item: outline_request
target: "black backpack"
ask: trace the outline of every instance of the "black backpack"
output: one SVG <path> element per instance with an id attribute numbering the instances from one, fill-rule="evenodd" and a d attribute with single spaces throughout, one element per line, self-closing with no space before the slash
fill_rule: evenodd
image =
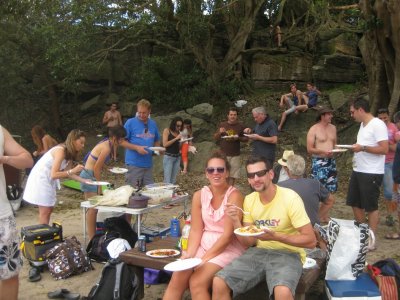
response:
<path id="1" fill-rule="evenodd" d="M 107 248 L 108 244 L 113 240 L 120 237 L 120 234 L 116 232 L 111 231 L 111 232 L 100 233 L 95 235 L 89 242 L 86 249 L 87 254 L 89 258 L 98 262 L 105 262 L 109 260 L 110 258 Z"/>
<path id="2" fill-rule="evenodd" d="M 100 278 L 97 283 L 93 286 L 88 295 L 85 299 L 90 300 L 136 300 L 138 296 L 138 279 L 135 273 L 123 262 L 118 259 L 112 259 L 107 262 L 102 271 Z"/>
<path id="3" fill-rule="evenodd" d="M 380 260 L 373 264 L 373 266 L 378 268 L 381 270 L 381 274 L 385 276 L 394 276 L 396 279 L 398 294 L 399 296 L 400 294 L 400 267 L 395 260 L 391 259 L 392 258 L 388 258 L 386 259 Z"/>
<path id="4" fill-rule="evenodd" d="M 106 231 L 109 232 L 117 232 L 120 234 L 120 238 L 127 240 L 131 247 L 134 248 L 136 243 L 138 239 L 138 237 L 137 233 L 133 230 L 131 226 L 126 220 L 124 216 L 122 217 L 111 217 L 104 220 L 104 226 Z"/>

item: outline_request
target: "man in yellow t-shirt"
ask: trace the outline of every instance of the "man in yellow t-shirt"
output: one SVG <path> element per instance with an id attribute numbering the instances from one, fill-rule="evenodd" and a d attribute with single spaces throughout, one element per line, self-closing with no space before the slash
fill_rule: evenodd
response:
<path id="1" fill-rule="evenodd" d="M 270 163 L 263 158 L 253 156 L 247 161 L 246 166 L 248 181 L 255 191 L 249 195 L 245 197 L 243 209 L 250 214 L 244 214 L 242 223 L 242 213 L 236 206 L 228 204 L 225 213 L 232 219 L 235 229 L 253 224 L 263 226 L 265 232 L 256 237 L 250 236 L 238 236 L 239 241 L 245 246 L 249 247 L 243 255 L 237 258 L 233 262 L 217 273 L 213 281 L 213 299 L 231 299 L 231 291 L 234 297 L 243 293 L 257 285 L 261 280 L 266 280 L 270 296 L 274 295 L 275 299 L 294 299 L 295 290 L 302 273 L 302 266 L 305 259 L 305 253 L 303 248 L 314 248 L 316 244 L 316 238 L 302 200 L 298 194 L 292 190 L 276 186 L 272 181 L 274 175 Z"/>

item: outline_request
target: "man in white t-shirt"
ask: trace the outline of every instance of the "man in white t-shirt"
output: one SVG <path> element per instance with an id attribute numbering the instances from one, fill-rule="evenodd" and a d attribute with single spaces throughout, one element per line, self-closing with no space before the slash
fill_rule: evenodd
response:
<path id="1" fill-rule="evenodd" d="M 368 215 L 368 222 L 372 231 L 376 232 L 379 220 L 378 205 L 380 190 L 384 174 L 385 156 L 388 151 L 388 135 L 385 123 L 381 120 L 373 116 L 370 112 L 369 104 L 365 99 L 359 98 L 352 103 L 350 107 L 350 113 L 356 122 L 361 123 L 357 136 L 357 140 L 352 149 L 354 153 L 353 164 L 353 170 L 349 184 L 346 204 L 352 207 L 356 221 L 366 223 L 366 212 Z M 370 250 L 374 250 L 375 246 L 373 244 Z"/>

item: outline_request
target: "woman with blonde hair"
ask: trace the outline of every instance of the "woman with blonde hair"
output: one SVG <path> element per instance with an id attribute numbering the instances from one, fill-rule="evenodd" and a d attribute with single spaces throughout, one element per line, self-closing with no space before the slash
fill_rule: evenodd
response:
<path id="1" fill-rule="evenodd" d="M 78 156 L 84 147 L 85 141 L 85 135 L 83 131 L 74 128 L 68 135 L 65 142 L 54 147 L 44 154 L 35 165 L 31 171 L 27 181 L 23 197 L 25 201 L 38 206 L 39 210 L 39 224 L 49 224 L 51 214 L 56 202 L 56 189 L 60 187 L 59 179 L 64 178 L 69 178 L 81 181 L 88 181 L 80 178 L 78 174 L 84 167 L 80 164 L 73 166 L 73 162 L 77 160 Z"/>
<path id="2" fill-rule="evenodd" d="M 191 218 L 191 228 L 188 241 L 188 246 L 187 251 L 182 254 L 182 259 L 198 257 L 202 259 L 202 263 L 197 268 L 178 272 L 174 272 L 163 298 L 165 300 L 172 300 L 181 299 L 184 292 L 189 287 L 192 299 L 211 299 L 210 290 L 214 275 L 226 265 L 244 252 L 244 248 L 237 239 L 233 231 L 233 224 L 230 218 L 225 215 L 225 207 L 227 203 L 233 204 L 241 208 L 243 204 L 243 196 L 239 190 L 228 184 L 229 172 L 230 167 L 225 155 L 221 152 L 216 152 L 211 155 L 207 162 L 205 170 L 205 175 L 209 183 L 209 185 L 194 193 L 192 201 Z"/>
<path id="3" fill-rule="evenodd" d="M 33 141 L 37 148 L 32 154 L 33 154 L 33 156 L 38 158 L 40 157 L 50 149 L 56 145 L 57 145 L 57 141 L 52 137 L 48 134 L 46 132 L 41 126 L 37 125 L 35 125 L 31 130 L 31 134 Z"/>

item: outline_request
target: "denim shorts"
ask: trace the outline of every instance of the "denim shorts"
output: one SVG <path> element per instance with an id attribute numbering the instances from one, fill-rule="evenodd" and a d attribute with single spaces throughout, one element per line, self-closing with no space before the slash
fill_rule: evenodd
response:
<path id="1" fill-rule="evenodd" d="M 297 253 L 281 250 L 266 249 L 255 247 L 251 247 L 242 255 L 235 259 L 228 265 L 215 275 L 222 278 L 232 291 L 234 297 L 251 289 L 261 282 L 266 280 L 271 300 L 275 286 L 282 285 L 288 287 L 291 291 L 294 298 L 297 285 L 302 273 L 302 262 L 299 254 Z"/>
<path id="2" fill-rule="evenodd" d="M 80 183 L 80 187 L 82 192 L 98 193 L 98 186 L 94 185 L 89 185 L 84 183 Z M 88 179 L 95 181 L 96 181 L 96 178 L 94 176 L 94 171 L 92 170 L 87 170 L 85 169 L 81 171 L 80 176 L 81 178 Z"/>

